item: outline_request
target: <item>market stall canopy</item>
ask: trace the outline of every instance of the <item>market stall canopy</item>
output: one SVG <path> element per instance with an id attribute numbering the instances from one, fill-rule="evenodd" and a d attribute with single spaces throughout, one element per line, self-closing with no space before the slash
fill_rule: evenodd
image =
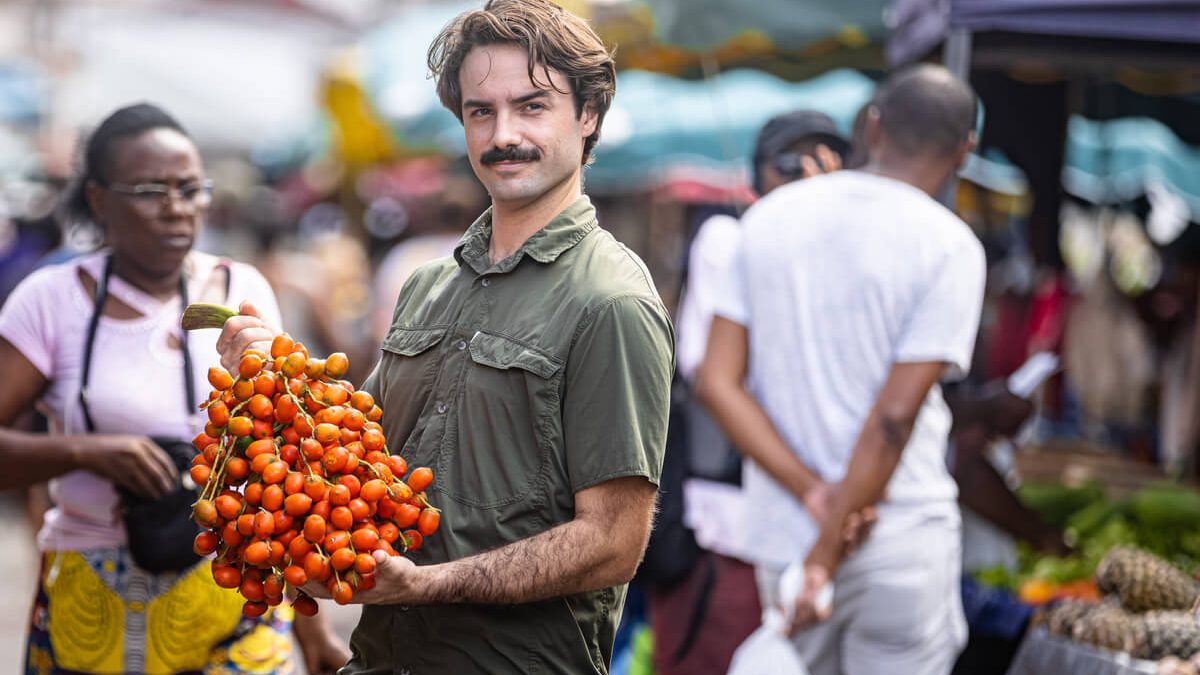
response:
<path id="1" fill-rule="evenodd" d="M 1161 50 L 1145 43 L 1188 45 L 1200 45 L 1200 3 L 1195 0 L 896 0 L 894 15 L 895 27 L 887 48 L 888 61 L 895 64 L 918 60 L 935 48 L 953 31 L 964 30 L 973 33 L 995 33 L 1018 34 L 1055 38 L 1054 42 L 1040 41 L 1046 47 L 1062 46 L 1068 37 L 1092 40 L 1091 46 L 1098 48 L 1102 39 L 1106 41 L 1107 53 L 1099 53 L 1100 57 L 1123 58 L 1128 53 L 1110 40 L 1127 41 L 1148 58 L 1159 58 Z"/>
<path id="2" fill-rule="evenodd" d="M 799 49 L 831 35 L 852 31 L 874 40 L 882 39 L 887 33 L 884 14 L 890 0 L 646 0 L 653 13 L 656 35 L 665 42 L 698 49 L 715 48 L 745 32 L 760 33 L 781 49 Z"/>
<path id="3" fill-rule="evenodd" d="M 667 176 L 699 171 L 711 177 L 723 175 L 725 180 L 744 181 L 748 178 L 749 160 L 754 139 L 762 125 L 773 115 L 804 108 L 819 110 L 831 116 L 847 137 L 856 112 L 870 97 L 875 82 L 857 71 L 839 70 L 796 84 L 753 70 L 735 70 L 704 81 L 685 80 L 661 74 L 638 71 L 621 72 L 618 82 L 618 92 L 604 125 L 595 161 L 586 174 L 589 186 L 610 189 L 645 189 Z"/>

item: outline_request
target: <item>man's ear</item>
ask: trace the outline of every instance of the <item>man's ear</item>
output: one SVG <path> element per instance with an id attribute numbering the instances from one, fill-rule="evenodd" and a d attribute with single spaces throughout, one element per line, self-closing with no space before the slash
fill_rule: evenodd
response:
<path id="1" fill-rule="evenodd" d="M 874 148 L 879 144 L 882 133 L 879 110 L 874 106 L 869 106 L 867 113 L 863 134 L 867 149 L 870 150 Z"/>
<path id="2" fill-rule="evenodd" d="M 582 129 L 582 137 L 586 138 L 594 134 L 598 126 L 599 116 L 594 102 L 589 101 L 584 104 L 581 115 Z"/>
<path id="3" fill-rule="evenodd" d="M 966 161 L 968 156 L 977 148 L 977 137 L 975 132 L 971 130 L 965 140 L 961 143 L 956 151 L 955 162 L 956 168 L 961 168 Z"/>

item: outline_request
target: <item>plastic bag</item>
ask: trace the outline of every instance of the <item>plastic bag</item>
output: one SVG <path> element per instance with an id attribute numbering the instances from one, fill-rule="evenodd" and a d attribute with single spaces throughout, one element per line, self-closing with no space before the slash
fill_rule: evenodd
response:
<path id="1" fill-rule="evenodd" d="M 808 670 L 791 640 L 785 633 L 793 603 L 803 590 L 803 565 L 795 562 L 786 569 L 780 580 L 779 597 L 784 600 L 784 608 L 772 607 L 764 609 L 762 625 L 745 640 L 734 653 L 727 675 L 810 675 Z M 817 602 L 819 606 L 831 605 L 834 585 L 830 581 L 818 594 Z"/>
<path id="2" fill-rule="evenodd" d="M 808 675 L 809 672 L 791 641 L 784 633 L 785 622 L 782 612 L 776 609 L 770 609 L 765 612 L 763 624 L 748 637 L 738 648 L 733 655 L 728 675 Z"/>

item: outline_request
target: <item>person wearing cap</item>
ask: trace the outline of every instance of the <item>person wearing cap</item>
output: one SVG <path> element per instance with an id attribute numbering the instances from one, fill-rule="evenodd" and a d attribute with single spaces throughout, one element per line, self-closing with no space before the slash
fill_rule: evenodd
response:
<path id="1" fill-rule="evenodd" d="M 961 525 L 956 486 L 944 463 L 952 420 L 938 382 L 963 377 L 968 372 L 981 312 L 985 274 L 983 247 L 967 225 L 934 198 L 973 149 L 976 99 L 972 89 L 941 66 L 921 65 L 895 73 L 879 88 L 864 120 L 869 161 L 862 169 L 841 171 L 782 186 L 750 208 L 743 218 L 729 273 L 718 295 L 706 354 L 697 376 L 696 391 L 728 437 L 746 457 L 744 536 L 751 542 L 761 603 L 784 611 L 797 652 L 812 675 L 891 673 L 946 675 L 967 639 L 960 592 Z M 849 542 L 847 536 L 874 510 L 878 518 L 863 539 Z M 787 569 L 800 571 L 799 592 L 783 583 Z"/>
<path id="2" fill-rule="evenodd" d="M 760 197 L 765 196 L 777 188 L 798 179 L 831 172 L 842 168 L 850 151 L 850 143 L 838 130 L 833 120 L 826 114 L 813 110 L 798 110 L 779 115 L 768 120 L 758 135 L 752 159 L 753 173 L 753 188 Z"/>
<path id="3" fill-rule="evenodd" d="M 740 478 L 740 459 L 697 401 L 686 406 L 686 453 L 692 476 L 684 506 L 688 521 L 699 521 L 697 539 L 703 550 L 687 578 L 667 589 L 655 588 L 650 597 L 652 627 L 655 637 L 655 668 L 660 675 L 725 674 L 736 647 L 758 626 L 762 615 L 747 547 L 729 537 L 716 514 L 730 514 L 728 494 L 738 488 L 727 483 L 714 486 L 715 472 L 725 473 L 719 478 L 737 483 Z M 762 196 L 789 182 L 840 169 L 850 146 L 829 116 L 814 110 L 798 110 L 772 117 L 759 131 L 752 155 L 752 187 Z M 689 253 L 689 274 L 677 321 L 677 352 L 679 375 L 689 385 L 704 354 L 717 288 L 726 274 L 739 229 L 737 218 L 717 214 L 702 223 Z M 658 527 L 681 526 L 660 521 Z"/>

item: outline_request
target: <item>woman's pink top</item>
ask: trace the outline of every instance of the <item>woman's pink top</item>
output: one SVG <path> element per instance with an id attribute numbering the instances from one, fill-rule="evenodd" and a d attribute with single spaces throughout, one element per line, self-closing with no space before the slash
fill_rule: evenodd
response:
<path id="1" fill-rule="evenodd" d="M 180 335 L 180 297 L 163 302 L 112 275 L 108 294 L 141 313 L 142 317 L 125 321 L 102 316 L 95 339 L 91 366 L 89 407 L 98 432 L 173 437 L 189 440 L 203 428 L 203 415 L 186 415 L 182 355 L 168 337 Z M 93 280 L 101 277 L 107 250 L 33 272 L 11 294 L 0 311 L 0 334 L 50 381 L 38 407 L 51 420 L 51 433 L 84 434 L 87 428 L 78 401 L 85 338 L 95 302 L 77 275 L 81 266 Z M 42 550 L 88 550 L 125 544 L 126 537 L 119 513 L 119 499 L 112 483 L 89 472 L 75 470 L 49 482 L 53 506 L 37 539 Z M 241 263 L 231 263 L 229 296 L 225 301 L 233 307 L 246 298 L 255 303 L 270 326 L 281 325 L 277 304 L 269 284 L 255 268 Z M 219 363 L 215 345 L 219 330 L 202 330 L 189 333 L 197 402 L 204 400 L 208 392 L 207 369 Z M 208 284 L 219 258 L 193 251 L 184 264 L 189 280 L 189 298 L 221 301 L 222 283 Z"/>

